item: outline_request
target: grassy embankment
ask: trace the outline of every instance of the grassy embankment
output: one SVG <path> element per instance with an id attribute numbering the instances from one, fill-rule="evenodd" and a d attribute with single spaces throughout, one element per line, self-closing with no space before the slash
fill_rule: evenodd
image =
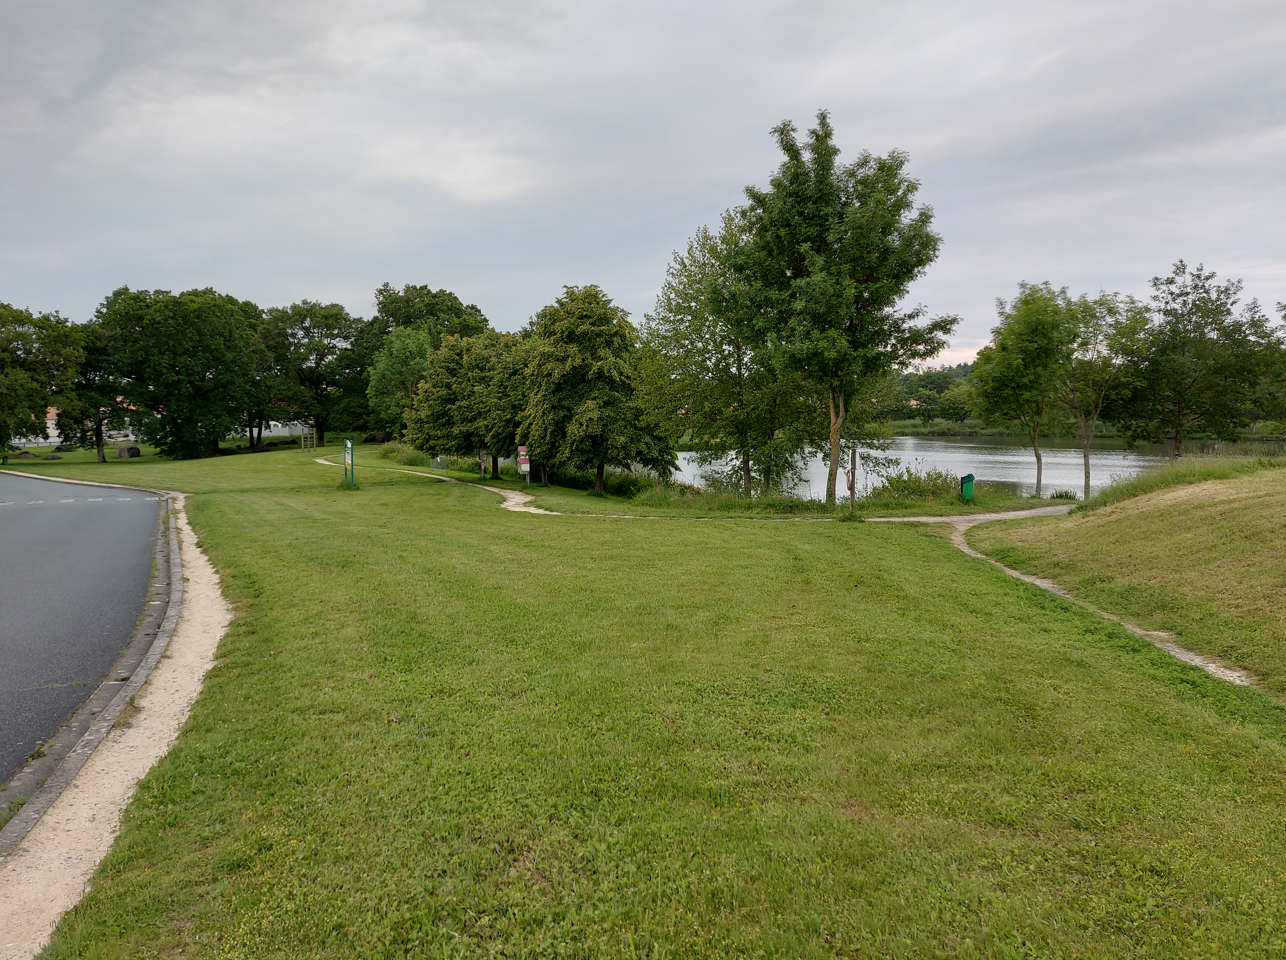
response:
<path id="1" fill-rule="evenodd" d="M 85 901 L 62 921 L 48 957 L 756 956 L 1027 957 L 1281 956 L 1286 917 L 1280 866 L 1286 856 L 1286 709 L 1259 693 L 1211 680 L 1109 624 L 956 552 L 934 530 L 895 525 L 651 522 L 507 513 L 483 490 L 368 469 L 359 491 L 337 491 L 333 472 L 292 451 L 201 462 L 24 463 L 34 471 L 192 491 L 188 514 L 239 613 L 189 722 L 171 753 L 145 778 Z"/>
<path id="2" fill-rule="evenodd" d="M 1106 490 L 1068 517 L 1045 522 L 1013 521 L 976 528 L 969 537 L 974 547 L 1017 569 L 1052 579 L 1078 596 L 1151 629 L 1170 630 L 1182 645 L 1252 671 L 1275 696 L 1286 696 L 1286 473 L 1280 460 L 1185 461 Z"/>

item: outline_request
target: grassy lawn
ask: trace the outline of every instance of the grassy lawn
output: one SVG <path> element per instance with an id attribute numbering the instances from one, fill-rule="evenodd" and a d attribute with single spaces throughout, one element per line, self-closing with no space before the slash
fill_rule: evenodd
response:
<path id="1" fill-rule="evenodd" d="M 1260 693 L 1211 680 L 1109 624 L 952 550 L 938 531 L 901 525 L 621 520 L 508 513 L 484 490 L 369 468 L 358 491 L 337 491 L 339 471 L 284 452 L 197 462 L 23 463 L 33 471 L 190 491 L 189 516 L 239 613 L 178 744 L 141 784 L 118 839 L 83 902 L 59 926 L 49 957 L 859 957 L 1281 957 L 1286 950 L 1286 708 Z"/>
<path id="2" fill-rule="evenodd" d="M 1150 628 L 1172 631 L 1183 645 L 1250 670 L 1279 698 L 1286 695 L 1286 470 L 1262 462 L 1193 463 L 1140 478 L 1130 500 L 1110 491 L 1088 510 L 1049 522 L 1012 521 L 975 528 L 969 539 L 976 548 L 1017 569 L 1047 577 L 1088 600 Z"/>

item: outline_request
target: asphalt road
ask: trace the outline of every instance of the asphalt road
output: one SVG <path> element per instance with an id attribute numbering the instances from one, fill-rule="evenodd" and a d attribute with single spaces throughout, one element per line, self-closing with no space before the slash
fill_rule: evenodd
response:
<path id="1" fill-rule="evenodd" d="M 15 477 L 0 471 L 0 785 L 8 781 L 38 744 L 51 738 L 108 673 L 133 634 L 149 589 L 160 503 L 155 496 L 143 492 Z"/>

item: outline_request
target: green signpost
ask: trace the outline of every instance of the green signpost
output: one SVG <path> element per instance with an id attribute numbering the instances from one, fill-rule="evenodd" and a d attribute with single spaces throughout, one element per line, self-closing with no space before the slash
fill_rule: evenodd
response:
<path id="1" fill-rule="evenodd" d="M 345 439 L 344 444 L 344 455 L 345 481 L 350 488 L 355 487 L 355 469 L 353 453 L 353 441 Z"/>

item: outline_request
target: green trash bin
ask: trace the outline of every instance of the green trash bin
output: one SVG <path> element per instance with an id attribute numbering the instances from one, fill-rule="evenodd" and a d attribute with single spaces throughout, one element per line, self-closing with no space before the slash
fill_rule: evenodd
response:
<path id="1" fill-rule="evenodd" d="M 967 502 L 972 501 L 974 497 L 974 484 L 975 478 L 973 474 L 968 474 L 960 478 L 961 495 L 963 500 Z"/>

